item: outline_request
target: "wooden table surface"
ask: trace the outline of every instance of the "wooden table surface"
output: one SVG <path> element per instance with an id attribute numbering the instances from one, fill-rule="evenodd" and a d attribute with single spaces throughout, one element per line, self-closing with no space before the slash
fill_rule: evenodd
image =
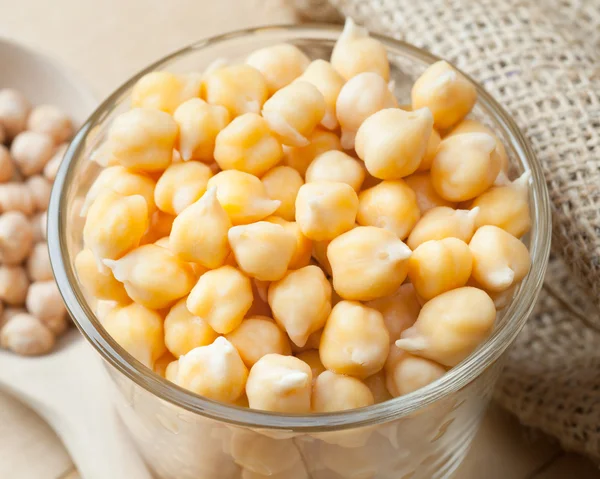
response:
<path id="1" fill-rule="evenodd" d="M 0 0 L 0 36 L 14 39 L 44 52 L 68 65 L 101 98 L 109 93 L 125 79 L 155 59 L 188 43 L 221 32 L 255 25 L 293 22 L 293 13 L 272 0 L 26 0 L 15 1 Z M 528 439 L 516 421 L 494 406 L 488 414 L 474 447 L 458 475 L 462 479 L 481 479 L 484 470 L 486 479 L 561 479 L 569 477 L 580 479 L 600 479 L 600 471 L 589 462 L 575 455 L 562 452 L 559 447 L 543 438 Z M 8 395 L 0 393 L 0 479 L 75 479 L 79 477 L 66 451 L 51 429 L 33 412 Z"/>

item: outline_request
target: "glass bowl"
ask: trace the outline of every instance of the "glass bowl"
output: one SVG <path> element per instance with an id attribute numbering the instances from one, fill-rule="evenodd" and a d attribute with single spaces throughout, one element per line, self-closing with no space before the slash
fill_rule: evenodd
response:
<path id="1" fill-rule="evenodd" d="M 433 479 L 450 477 L 464 457 L 479 425 L 502 365 L 502 354 L 515 338 L 530 314 L 542 284 L 550 247 L 550 207 L 541 166 L 515 123 L 496 101 L 477 84 L 479 100 L 471 115 L 492 127 L 504 143 L 510 156 L 512 175 L 531 170 L 532 182 L 530 193 L 532 228 L 525 240 L 531 252 L 532 268 L 510 303 L 499 316 L 492 335 L 479 349 L 437 381 L 413 393 L 365 408 L 329 414 L 285 415 L 230 406 L 200 397 L 169 382 L 136 361 L 106 333 L 97 318 L 75 274 L 74 259 L 82 245 L 83 221 L 79 213 L 83 198 L 100 169 L 90 158 L 105 136 L 108 127 L 116 115 L 127 109 L 131 88 L 142 75 L 154 70 L 181 72 L 200 71 L 218 59 L 241 59 L 255 49 L 282 42 L 294 43 L 312 58 L 328 58 L 341 29 L 336 25 L 266 27 L 233 32 L 197 42 L 161 59 L 127 81 L 102 103 L 77 134 L 67 152 L 55 182 L 48 214 L 48 239 L 52 264 L 58 285 L 70 314 L 83 334 L 105 361 L 112 380 L 116 408 L 143 456 L 157 476 L 167 479 L 287 478 L 336 479 Z M 386 37 L 373 35 L 387 46 L 398 103 L 410 103 L 410 86 L 418 75 L 438 58 L 411 45 Z"/>

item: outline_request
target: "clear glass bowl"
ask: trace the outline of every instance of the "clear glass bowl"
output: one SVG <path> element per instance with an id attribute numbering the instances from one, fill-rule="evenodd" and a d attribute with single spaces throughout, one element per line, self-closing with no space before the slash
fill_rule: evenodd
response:
<path id="1" fill-rule="evenodd" d="M 106 333 L 97 319 L 76 276 L 73 261 L 82 245 L 83 221 L 79 214 L 84 195 L 100 170 L 90 157 L 102 140 L 113 118 L 127 108 L 131 88 L 140 76 L 151 71 L 164 69 L 177 72 L 200 71 L 217 59 L 241 59 L 254 49 L 282 42 L 294 43 L 313 58 L 328 58 L 341 28 L 323 25 L 270 27 L 234 32 L 195 43 L 158 61 L 126 82 L 97 109 L 73 140 L 56 178 L 48 215 L 48 239 L 53 269 L 68 310 L 83 334 L 105 361 L 115 388 L 114 400 L 118 411 L 148 464 L 159 477 L 166 479 L 255 479 L 263 477 L 294 479 L 306 478 L 317 479 L 433 479 L 450 477 L 464 457 L 479 425 L 502 365 L 502 354 L 515 338 L 531 311 L 542 284 L 549 252 L 551 224 L 549 202 L 541 166 L 513 119 L 478 85 L 479 100 L 472 115 L 492 127 L 508 148 L 513 175 L 525 170 L 531 170 L 533 182 L 530 195 L 533 226 L 526 240 L 532 256 L 532 268 L 510 304 L 500 315 L 492 335 L 477 351 L 437 381 L 411 394 L 365 408 L 330 414 L 284 415 L 229 406 L 197 396 L 165 380 L 136 361 Z M 427 52 L 391 38 L 378 36 L 388 50 L 399 103 L 409 103 L 411 85 L 423 70 L 438 59 Z"/>

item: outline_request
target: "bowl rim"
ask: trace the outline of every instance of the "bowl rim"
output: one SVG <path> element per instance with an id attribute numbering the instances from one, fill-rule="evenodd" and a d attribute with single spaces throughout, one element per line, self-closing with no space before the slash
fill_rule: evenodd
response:
<path id="1" fill-rule="evenodd" d="M 107 363 L 153 396 L 197 415 L 234 425 L 259 429 L 290 430 L 297 432 L 321 432 L 375 425 L 408 416 L 464 388 L 495 363 L 520 331 L 533 308 L 542 286 L 550 250 L 551 222 L 550 203 L 541 165 L 529 144 L 511 117 L 480 84 L 461 71 L 477 87 L 478 101 L 502 128 L 518 155 L 526 160 L 532 176 L 532 215 L 535 220 L 530 243 L 532 266 L 512 302 L 506 309 L 505 320 L 477 350 L 435 382 L 409 394 L 367 407 L 332 413 L 317 413 L 306 415 L 292 415 L 255 410 L 226 404 L 201 397 L 166 380 L 138 362 L 108 335 L 99 324 L 77 285 L 76 276 L 70 265 L 66 236 L 68 220 L 66 213 L 66 187 L 74 179 L 71 164 L 76 158 L 82 158 L 86 139 L 95 124 L 103 120 L 114 105 L 125 97 L 131 86 L 143 75 L 164 66 L 177 57 L 232 39 L 268 32 L 285 30 L 300 35 L 297 39 L 312 39 L 310 32 L 331 35 L 331 38 L 318 38 L 323 41 L 335 40 L 343 28 L 339 25 L 321 24 L 304 24 L 300 25 L 275 25 L 242 29 L 202 39 L 165 56 L 142 70 L 121 85 L 94 111 L 72 140 L 56 177 L 48 211 L 48 242 L 52 267 L 61 295 L 70 314 L 80 331 Z M 397 50 L 428 63 L 433 63 L 442 59 L 409 43 L 372 32 L 371 36 L 383 42 L 387 49 Z"/>

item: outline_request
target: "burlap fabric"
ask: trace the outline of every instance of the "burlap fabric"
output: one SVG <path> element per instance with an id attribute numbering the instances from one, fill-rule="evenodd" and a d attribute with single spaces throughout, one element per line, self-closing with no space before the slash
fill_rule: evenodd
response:
<path id="1" fill-rule="evenodd" d="M 450 60 L 480 82 L 513 116 L 533 146 L 544 167 L 553 208 L 553 255 L 541 298 L 534 314 L 508 354 L 507 368 L 497 388 L 496 399 L 525 424 L 539 429 L 557 438 L 564 447 L 600 460 L 600 284 L 600 0 L 329 0 L 289 0 L 303 17 L 311 20 L 336 21 L 347 15 L 372 30 L 405 40 Z"/>

